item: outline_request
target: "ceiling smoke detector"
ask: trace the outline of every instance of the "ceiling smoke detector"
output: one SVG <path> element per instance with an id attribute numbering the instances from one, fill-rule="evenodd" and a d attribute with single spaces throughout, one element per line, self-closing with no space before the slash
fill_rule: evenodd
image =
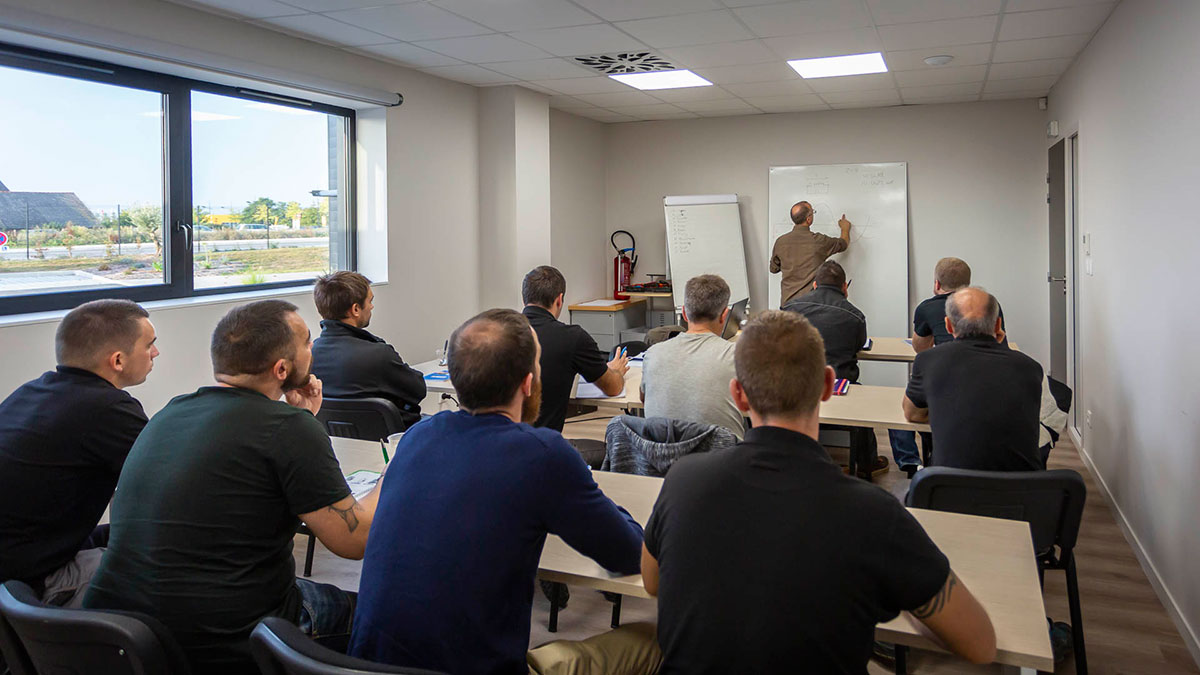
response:
<path id="1" fill-rule="evenodd" d="M 935 56 L 930 56 L 924 59 L 924 61 L 927 65 L 934 66 L 943 66 L 951 62 L 954 57 L 950 55 L 933 55 Z"/>
<path id="2" fill-rule="evenodd" d="M 605 75 L 637 73 L 679 70 L 676 66 L 662 57 L 650 52 L 623 52 L 621 53 L 574 57 L 577 63 Z"/>

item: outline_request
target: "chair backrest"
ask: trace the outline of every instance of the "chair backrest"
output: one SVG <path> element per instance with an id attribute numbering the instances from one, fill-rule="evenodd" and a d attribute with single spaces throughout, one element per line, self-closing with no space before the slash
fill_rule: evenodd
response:
<path id="1" fill-rule="evenodd" d="M 430 671 L 379 664 L 341 654 L 318 644 L 300 631 L 296 626 L 281 618 L 270 616 L 259 623 L 250 636 L 250 650 L 263 675 L 361 675 L 381 673 L 396 673 L 410 675 L 444 675 Z"/>
<path id="2" fill-rule="evenodd" d="M 103 673 L 107 675 L 153 675 L 191 673 L 182 651 L 167 629 L 151 617 L 139 613 L 57 608 L 43 605 L 29 586 L 18 581 L 7 581 L 0 589 L 0 611 L 19 640 L 36 673 L 60 675 Z"/>
<path id="3" fill-rule="evenodd" d="M 37 675 L 35 670 L 23 645 L 15 632 L 0 611 L 0 673 L 10 673 L 10 675 Z"/>
<path id="4" fill-rule="evenodd" d="M 626 349 L 626 355 L 631 358 L 636 356 L 642 353 L 648 349 L 646 342 L 640 341 L 628 341 L 615 345 L 610 351 L 609 360 L 616 358 L 616 356 L 622 349 Z"/>
<path id="5" fill-rule="evenodd" d="M 352 399 L 325 397 L 317 417 L 325 426 L 330 436 L 373 441 L 382 441 L 392 434 L 405 430 L 406 426 L 399 409 L 393 402 L 382 398 L 362 398 Z"/>
<path id="6" fill-rule="evenodd" d="M 1073 393 L 1070 387 L 1066 384 L 1052 377 L 1047 376 L 1048 386 L 1057 406 L 1061 411 L 1066 412 L 1070 411 Z"/>
<path id="7" fill-rule="evenodd" d="M 1065 553 L 1069 553 L 1076 543 L 1086 495 L 1086 485 L 1078 472 L 1067 469 L 1021 472 L 978 471 L 943 467 L 930 467 L 918 472 L 910 485 L 907 502 L 912 507 L 1024 521 L 1030 523 L 1035 551 L 1042 555 L 1057 546 Z"/>

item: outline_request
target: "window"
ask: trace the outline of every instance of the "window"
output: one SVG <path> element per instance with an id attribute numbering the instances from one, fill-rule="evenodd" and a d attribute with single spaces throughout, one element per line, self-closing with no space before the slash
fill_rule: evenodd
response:
<path id="1" fill-rule="evenodd" d="M 0 90 L 12 93 L 0 110 L 0 315 L 67 308 L 101 296 L 148 300 L 310 284 L 315 277 L 336 269 L 353 269 L 352 160 L 354 114 L 352 110 L 0 44 Z"/>

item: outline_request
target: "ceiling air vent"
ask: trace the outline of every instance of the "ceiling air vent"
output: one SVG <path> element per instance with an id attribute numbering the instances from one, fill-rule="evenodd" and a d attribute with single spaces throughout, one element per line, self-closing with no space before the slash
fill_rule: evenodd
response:
<path id="1" fill-rule="evenodd" d="M 662 57 L 650 52 L 623 52 L 621 53 L 574 57 L 579 64 L 606 75 L 678 70 L 679 68 Z"/>

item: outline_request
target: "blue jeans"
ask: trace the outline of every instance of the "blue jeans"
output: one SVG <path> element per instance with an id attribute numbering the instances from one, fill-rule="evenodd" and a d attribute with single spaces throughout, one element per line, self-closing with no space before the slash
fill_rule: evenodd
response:
<path id="1" fill-rule="evenodd" d="M 922 458 L 916 443 L 916 432 L 911 430 L 888 430 L 894 460 L 899 467 L 922 464 Z"/>
<path id="2" fill-rule="evenodd" d="M 333 585 L 316 583 L 306 579 L 296 578 L 296 585 L 302 595 L 302 607 L 298 625 L 302 632 L 311 637 L 318 643 L 342 653 L 346 652 L 351 632 L 357 599 L 357 593 L 345 591 Z"/>

